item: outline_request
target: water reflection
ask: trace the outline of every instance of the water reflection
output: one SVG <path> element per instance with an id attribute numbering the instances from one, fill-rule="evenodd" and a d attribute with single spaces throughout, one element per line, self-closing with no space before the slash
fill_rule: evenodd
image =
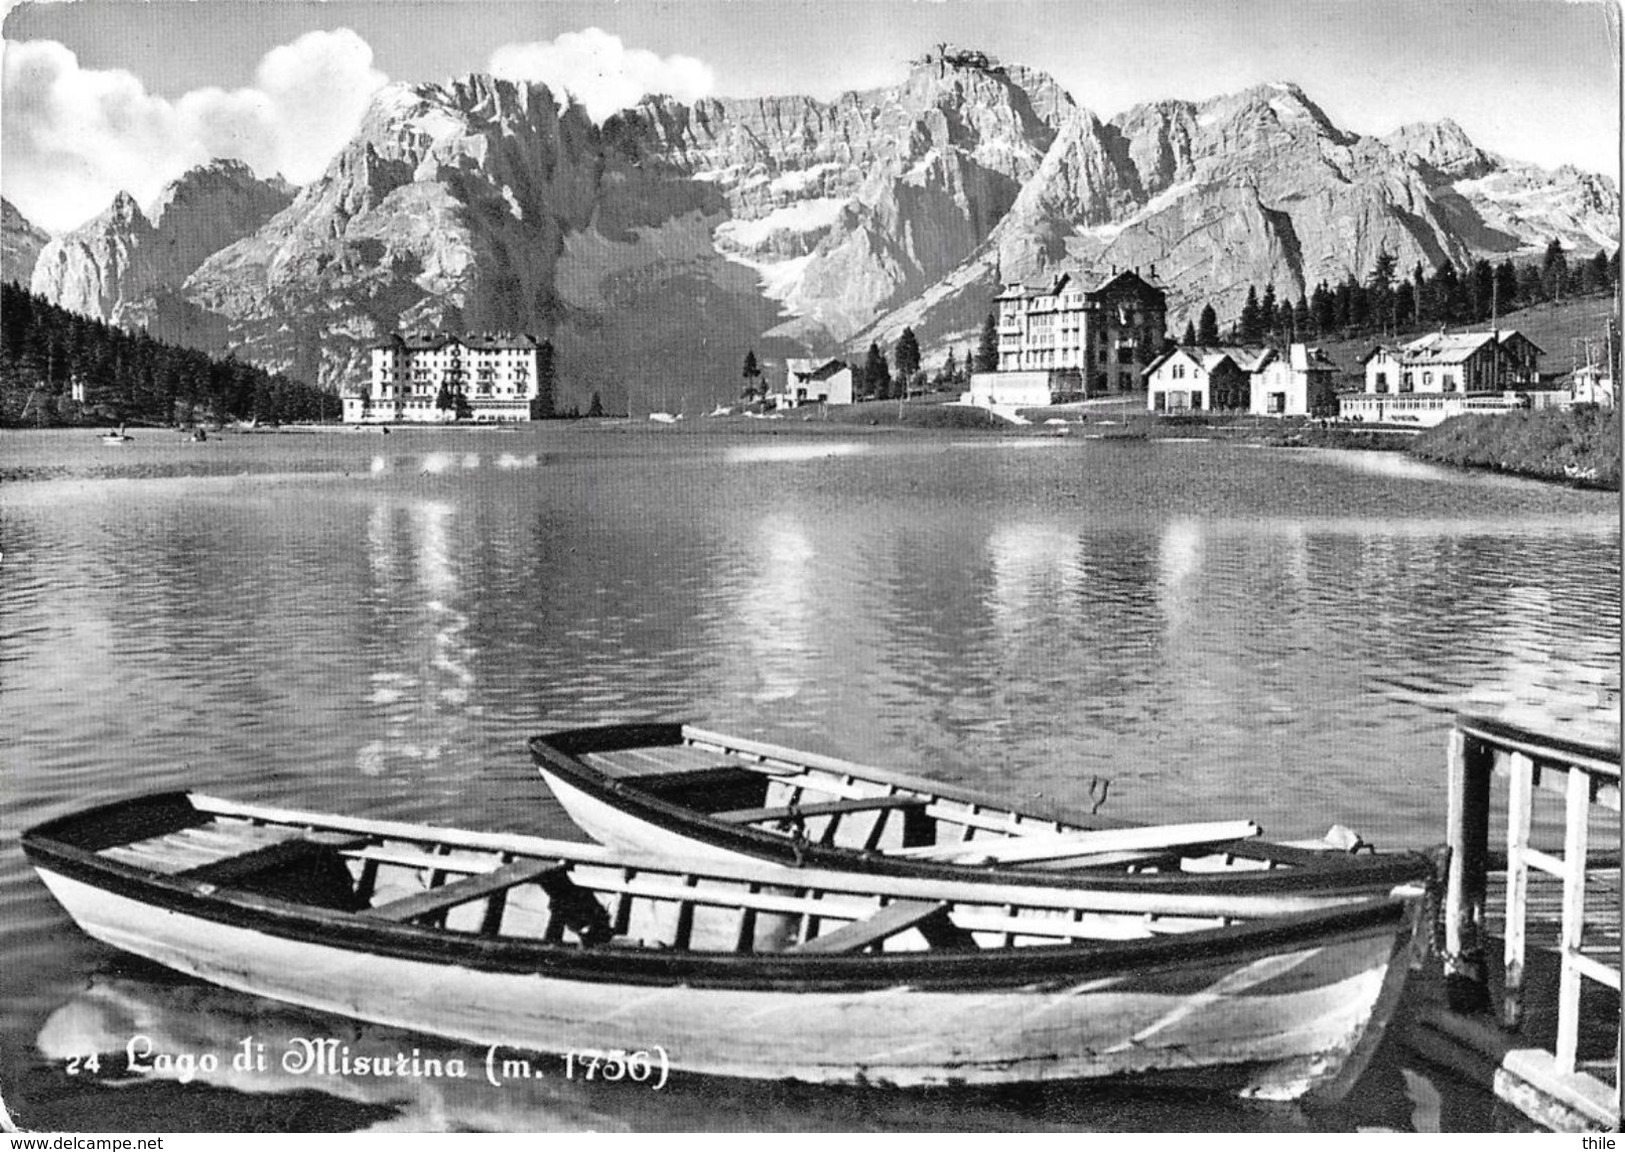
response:
<path id="1" fill-rule="evenodd" d="M 469 729 L 483 709 L 477 698 L 476 651 L 467 635 L 470 625 L 462 576 L 463 559 L 453 534 L 457 507 L 448 501 L 380 498 L 368 514 L 366 538 L 372 586 L 366 599 L 376 606 L 390 644 L 376 648 L 368 702 L 383 724 L 383 734 L 359 746 L 354 762 L 360 774 L 377 777 L 398 770 L 407 762 L 435 764 L 451 751 L 465 746 Z"/>
<path id="2" fill-rule="evenodd" d="M 723 462 L 732 464 L 798 462 L 861 455 L 871 450 L 872 445 L 861 442 L 829 442 L 816 440 L 809 442 L 795 442 L 779 444 L 757 444 L 730 446 L 723 453 Z"/>
<path id="3" fill-rule="evenodd" d="M 994 526 L 986 547 L 992 570 L 990 606 L 1002 634 L 1009 638 L 1020 631 L 1024 620 L 1033 614 L 1051 615 L 1055 604 L 1068 600 L 1082 588 L 1087 578 L 1084 568 L 1082 542 L 1078 537 L 1049 525 L 1029 521 Z"/>
<path id="4" fill-rule="evenodd" d="M 747 659 L 739 666 L 752 680 L 748 692 L 752 700 L 767 705 L 789 701 L 817 678 L 810 664 L 809 636 L 817 613 L 826 606 L 819 591 L 815 548 L 804 529 L 791 518 L 764 521 L 758 525 L 752 566 L 737 599 L 737 634 L 734 642 Z"/>

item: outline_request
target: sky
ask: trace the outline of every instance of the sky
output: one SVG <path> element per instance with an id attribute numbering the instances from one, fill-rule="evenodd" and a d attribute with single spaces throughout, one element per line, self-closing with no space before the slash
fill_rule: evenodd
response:
<path id="1" fill-rule="evenodd" d="M 599 119 L 653 91 L 680 98 L 798 94 L 823 99 L 901 81 L 911 59 L 946 41 L 1048 72 L 1081 104 L 1104 118 L 1151 99 L 1201 99 L 1268 81 L 1294 81 L 1344 130 L 1377 135 L 1409 122 L 1452 118 L 1483 149 L 1550 168 L 1566 163 L 1618 179 L 1620 166 L 1620 6 L 1613 0 L 819 0 L 93 0 L 41 3 L 6 2 L 0 111 L 0 192 L 38 226 L 58 234 L 103 211 L 121 188 L 145 205 L 188 168 L 221 156 L 302 184 L 316 177 L 355 129 L 376 89 L 390 82 L 441 82 L 479 70 L 563 87 Z"/>

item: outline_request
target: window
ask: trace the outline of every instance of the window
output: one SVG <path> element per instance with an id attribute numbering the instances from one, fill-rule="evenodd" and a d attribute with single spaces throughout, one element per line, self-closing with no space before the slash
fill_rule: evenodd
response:
<path id="1" fill-rule="evenodd" d="M 1201 410 L 1203 406 L 1203 395 L 1200 391 L 1191 392 L 1190 399 L 1190 408 L 1193 410 Z"/>
<path id="2" fill-rule="evenodd" d="M 1424 387 L 1430 387 L 1433 382 L 1433 375 L 1431 371 L 1423 373 L 1423 380 L 1422 380 Z"/>
<path id="3" fill-rule="evenodd" d="M 1408 392 L 1412 391 L 1414 388 L 1413 372 L 1407 371 L 1403 373 L 1401 391 Z"/>
<path id="4" fill-rule="evenodd" d="M 1173 366 L 1171 374 L 1174 379 L 1184 379 L 1186 372 L 1186 366 L 1181 363 L 1177 363 Z"/>
<path id="5" fill-rule="evenodd" d="M 1377 371 L 1374 375 L 1374 391 L 1377 393 L 1384 393 L 1388 392 L 1387 375 L 1386 371 Z"/>

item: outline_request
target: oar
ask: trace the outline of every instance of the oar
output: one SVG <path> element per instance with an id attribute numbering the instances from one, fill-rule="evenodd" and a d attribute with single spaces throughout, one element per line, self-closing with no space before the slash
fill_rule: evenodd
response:
<path id="1" fill-rule="evenodd" d="M 888 855 L 955 864 L 1032 862 L 1123 851 L 1163 850 L 1249 838 L 1261 835 L 1262 828 L 1250 820 L 1159 825 L 980 840 L 899 849 Z"/>

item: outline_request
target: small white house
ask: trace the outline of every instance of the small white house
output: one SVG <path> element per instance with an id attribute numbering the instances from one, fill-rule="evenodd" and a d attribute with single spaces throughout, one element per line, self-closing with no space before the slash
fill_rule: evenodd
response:
<path id="1" fill-rule="evenodd" d="M 1274 356 L 1268 350 L 1234 347 L 1179 346 L 1154 360 L 1145 372 L 1148 411 L 1169 413 L 1246 407 L 1250 399 L 1249 382 L 1253 375 L 1264 368 Z"/>
<path id="2" fill-rule="evenodd" d="M 1336 367 L 1319 348 L 1310 348 L 1300 342 L 1289 346 L 1287 358 L 1272 357 L 1251 379 L 1251 395 L 1250 412 L 1255 415 L 1284 416 L 1309 416 L 1311 399 L 1319 385 L 1325 385 L 1329 394 L 1335 383 Z"/>
<path id="3" fill-rule="evenodd" d="M 1052 374 L 1049 370 L 974 372 L 970 379 L 970 390 L 961 397 L 965 402 L 981 406 L 1042 407 L 1050 404 L 1052 396 Z"/>
<path id="4" fill-rule="evenodd" d="M 782 409 L 817 403 L 837 405 L 849 405 L 853 403 L 853 375 L 850 365 L 839 359 L 816 359 L 788 358 L 786 362 L 786 380 L 784 392 L 775 397 L 775 406 Z"/>
<path id="5" fill-rule="evenodd" d="M 1593 365 L 1586 365 L 1575 370 L 1572 378 L 1570 402 L 1576 404 L 1594 404 L 1611 410 L 1615 403 L 1615 388 L 1614 381 L 1604 368 Z"/>

